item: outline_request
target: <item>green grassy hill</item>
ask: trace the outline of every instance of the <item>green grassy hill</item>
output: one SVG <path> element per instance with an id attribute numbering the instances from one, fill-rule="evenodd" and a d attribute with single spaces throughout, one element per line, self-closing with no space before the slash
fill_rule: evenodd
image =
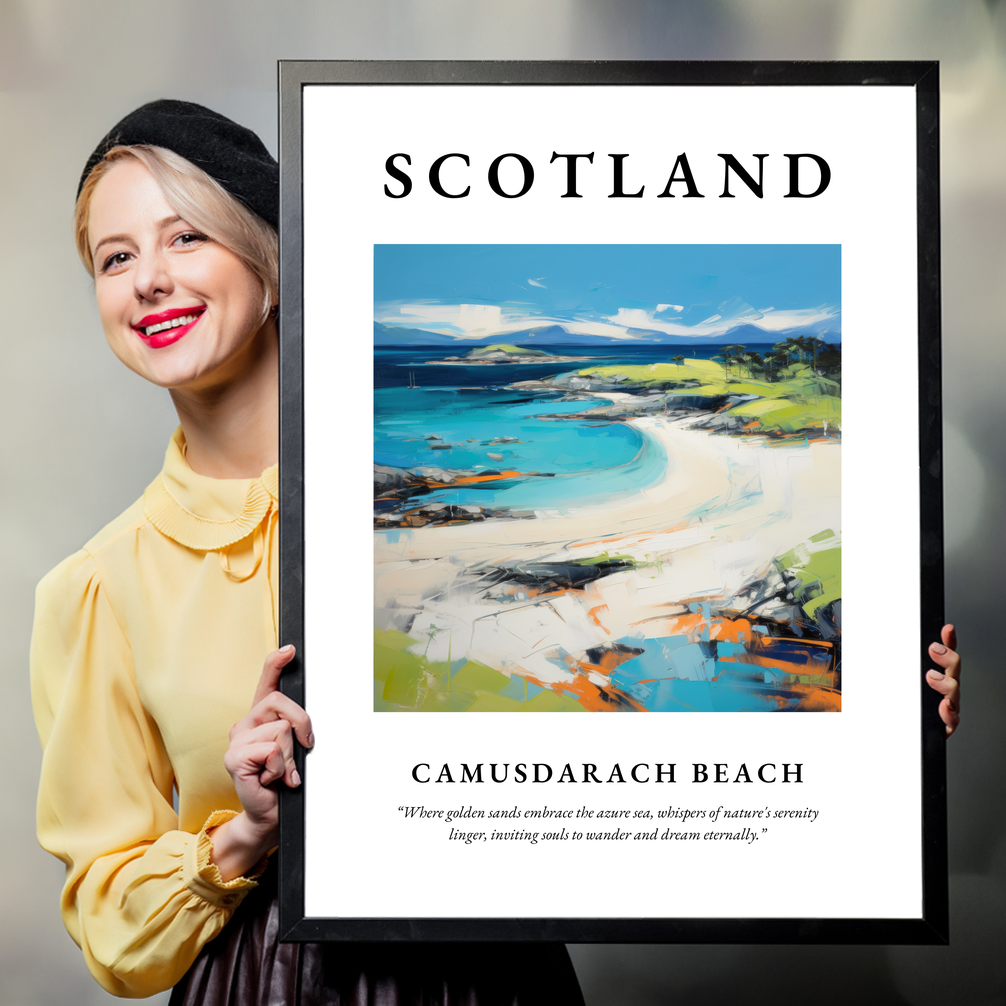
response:
<path id="1" fill-rule="evenodd" d="M 763 430 L 789 434 L 805 430 L 824 430 L 826 422 L 831 429 L 841 426 L 841 400 L 839 383 L 815 374 L 807 364 L 795 363 L 778 371 L 778 380 L 769 381 L 752 377 L 736 366 L 728 370 L 716 360 L 685 359 L 682 363 L 659 363 L 648 365 L 610 366 L 583 369 L 578 372 L 581 377 L 620 378 L 620 387 L 634 386 L 651 389 L 680 390 L 692 396 L 722 399 L 734 395 L 759 396 L 724 410 L 725 414 L 751 420 L 751 432 Z"/>

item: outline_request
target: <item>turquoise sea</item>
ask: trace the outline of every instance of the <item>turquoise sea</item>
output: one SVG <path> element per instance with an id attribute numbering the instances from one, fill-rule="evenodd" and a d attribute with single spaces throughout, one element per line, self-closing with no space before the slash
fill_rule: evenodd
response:
<path id="1" fill-rule="evenodd" d="M 484 366 L 444 365 L 432 362 L 459 351 L 441 347 L 375 347 L 374 463 L 404 469 L 441 468 L 470 475 L 515 471 L 520 475 L 446 489 L 416 499 L 417 506 L 435 502 L 510 510 L 559 509 L 629 496 L 661 480 L 669 460 L 661 444 L 646 433 L 621 422 L 595 422 L 540 418 L 544 415 L 575 413 L 607 402 L 602 399 L 562 401 L 559 393 L 506 390 L 512 382 L 540 379 L 589 366 L 589 362 Z M 601 365 L 666 361 L 681 351 L 678 347 L 646 345 L 635 347 L 537 347 L 558 355 L 591 355 Z M 698 352 L 702 357 L 715 355 L 721 347 L 707 346 Z"/>

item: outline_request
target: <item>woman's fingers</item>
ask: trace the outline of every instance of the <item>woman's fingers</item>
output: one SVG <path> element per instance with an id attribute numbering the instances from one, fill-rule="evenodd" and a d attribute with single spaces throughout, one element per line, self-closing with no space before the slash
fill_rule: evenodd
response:
<path id="1" fill-rule="evenodd" d="M 303 708 L 283 693 L 275 691 L 266 696 L 249 711 L 231 730 L 231 739 L 237 735 L 265 723 L 281 720 L 288 722 L 293 728 L 301 744 L 305 747 L 313 747 L 314 743 L 311 720 Z"/>
<path id="2" fill-rule="evenodd" d="M 954 732 L 959 724 L 960 716 L 958 703 L 959 687 L 958 683 L 952 679 L 936 671 L 930 670 L 927 674 L 927 683 L 944 696 L 938 707 L 939 714 L 945 725 L 946 733 L 948 737 Z"/>
<path id="3" fill-rule="evenodd" d="M 956 678 L 959 674 L 961 659 L 955 649 L 943 643 L 931 643 L 929 649 L 929 653 L 932 659 L 947 673 Z M 944 631 L 944 635 L 949 636 L 952 634 Z"/>
<path id="4" fill-rule="evenodd" d="M 957 701 L 960 687 L 959 683 L 955 678 L 936 670 L 927 671 L 927 680 L 931 687 L 946 698 L 954 711 L 958 711 L 958 705 Z"/>
<path id="5" fill-rule="evenodd" d="M 270 653 L 265 660 L 260 678 L 252 704 L 253 708 L 270 693 L 276 691 L 283 668 L 292 660 L 296 652 L 294 645 L 287 645 Z"/>
<path id="6" fill-rule="evenodd" d="M 295 734 L 304 747 L 312 747 L 314 742 L 310 718 L 301 706 L 278 690 L 278 683 L 283 669 L 295 655 L 294 646 L 286 646 L 269 654 L 265 660 L 251 710 L 230 730 L 230 743 L 225 758 L 225 766 L 232 777 L 245 810 L 261 814 L 274 813 L 275 794 L 266 794 L 263 789 L 281 779 L 291 788 L 300 787 L 301 781 L 295 762 L 293 738 Z"/>
<path id="7" fill-rule="evenodd" d="M 281 780 L 294 789 L 302 784 L 295 764 L 293 739 L 295 732 L 305 746 L 313 746 L 310 719 L 301 707 L 278 690 L 280 676 L 295 654 L 293 645 L 271 652 L 265 660 L 250 712 L 231 728 L 229 745 L 224 757 L 224 764 L 232 779 L 245 816 L 234 820 L 248 820 L 259 833 L 269 835 L 268 844 L 273 844 L 278 825 L 278 794 L 273 784 Z"/>
<path id="8" fill-rule="evenodd" d="M 945 643 L 932 643 L 929 648 L 929 654 L 932 660 L 942 669 L 943 673 L 957 681 L 960 675 L 961 659 L 955 649 Z M 944 638 L 949 638 L 956 642 L 953 638 L 953 631 L 952 626 L 946 626 L 943 631 Z"/>
<path id="9" fill-rule="evenodd" d="M 304 708 L 282 693 L 277 691 L 269 694 L 258 706 L 253 708 L 249 715 L 258 723 L 265 722 L 275 719 L 283 719 L 290 723 L 302 745 L 309 748 L 314 745 L 311 720 Z"/>
<path id="10" fill-rule="evenodd" d="M 952 650 L 957 650 L 958 646 L 955 626 L 951 624 L 943 625 L 941 632 L 941 639 L 943 644 Z"/>
<path id="11" fill-rule="evenodd" d="M 236 732 L 256 726 L 261 723 L 280 718 L 288 720 L 292 725 L 301 744 L 308 748 L 313 747 L 314 739 L 310 717 L 301 706 L 278 690 L 279 679 L 283 669 L 295 655 L 295 649 L 292 644 L 271 652 L 266 659 L 250 712 L 232 728 L 231 737 Z"/>
<path id="12" fill-rule="evenodd" d="M 961 658 L 956 651 L 957 641 L 954 625 L 947 624 L 941 631 L 941 642 L 931 644 L 929 648 L 929 656 L 942 670 L 930 669 L 926 674 L 927 682 L 932 688 L 943 696 L 939 706 L 939 713 L 946 727 L 947 736 L 951 735 L 958 726 L 960 717 L 960 686 Z"/>
<path id="13" fill-rule="evenodd" d="M 283 776 L 286 765 L 281 745 L 273 740 L 262 740 L 230 747 L 225 755 L 224 762 L 227 770 L 236 782 L 257 780 L 259 786 L 267 786 Z"/>
<path id="14" fill-rule="evenodd" d="M 274 743 L 264 762 L 262 770 L 259 776 L 259 781 L 264 787 L 284 777 L 287 763 L 280 745 Z"/>
<path id="15" fill-rule="evenodd" d="M 254 751 L 258 759 L 260 783 L 265 786 L 281 778 L 291 788 L 299 787 L 301 780 L 295 764 L 291 725 L 284 719 L 274 719 L 242 732 L 232 739 L 231 749 L 237 751 L 242 758 L 244 752 Z M 271 757 L 273 748 L 278 754 L 279 761 Z M 261 745 L 269 745 L 269 751 Z M 271 756 L 266 761 L 266 754 Z"/>

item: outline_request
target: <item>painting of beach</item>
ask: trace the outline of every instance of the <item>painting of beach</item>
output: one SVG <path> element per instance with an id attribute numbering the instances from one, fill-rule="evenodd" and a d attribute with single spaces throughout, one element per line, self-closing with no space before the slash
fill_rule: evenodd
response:
<path id="1" fill-rule="evenodd" d="M 731 712 L 837 711 L 841 710 L 841 248 L 833 245 L 397 245 L 374 248 L 374 709 L 391 712 Z"/>

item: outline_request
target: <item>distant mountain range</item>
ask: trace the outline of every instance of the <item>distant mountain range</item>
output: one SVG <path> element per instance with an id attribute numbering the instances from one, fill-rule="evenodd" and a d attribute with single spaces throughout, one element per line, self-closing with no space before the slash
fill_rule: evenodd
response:
<path id="1" fill-rule="evenodd" d="M 518 332 L 493 333 L 477 339 L 469 338 L 459 339 L 438 333 L 412 328 L 390 327 L 374 321 L 374 346 L 453 346 L 459 351 L 478 346 L 501 342 L 532 346 L 538 344 L 553 346 L 569 345 L 590 346 L 620 344 L 632 344 L 630 340 L 567 333 L 560 325 L 551 325 Z M 841 333 L 834 330 L 829 322 L 778 331 L 768 331 L 752 324 L 743 324 L 714 335 L 690 336 L 670 335 L 652 330 L 630 329 L 639 342 L 680 346 L 701 344 L 722 345 L 734 343 L 746 345 L 772 345 L 787 338 L 801 335 L 814 336 L 830 343 L 841 343 Z"/>

